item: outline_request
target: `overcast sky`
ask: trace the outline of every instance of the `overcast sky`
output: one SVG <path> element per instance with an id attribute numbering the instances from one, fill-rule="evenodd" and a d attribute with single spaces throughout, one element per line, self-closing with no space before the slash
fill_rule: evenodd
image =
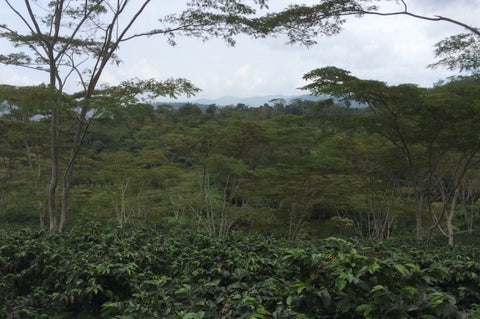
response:
<path id="1" fill-rule="evenodd" d="M 177 46 L 171 48 L 162 37 L 136 40 L 122 46 L 119 54 L 124 62 L 118 67 L 108 67 L 101 81 L 114 85 L 121 81 L 135 77 L 164 79 L 174 77 L 188 78 L 203 91 L 196 98 L 216 98 L 224 96 L 244 97 L 276 94 L 291 95 L 304 94 L 296 89 L 304 84 L 301 75 L 313 69 L 326 66 L 336 66 L 350 71 L 359 78 L 381 80 L 390 84 L 415 83 L 421 86 L 432 86 L 435 82 L 453 74 L 443 69 L 427 69 L 426 66 L 434 61 L 433 51 L 435 43 L 450 35 L 465 31 L 461 27 L 445 22 L 431 22 L 404 16 L 388 17 L 368 16 L 360 18 L 351 18 L 345 25 L 341 35 L 318 38 L 318 44 L 309 48 L 298 45 L 286 45 L 284 38 L 255 40 L 245 37 L 238 37 L 236 47 L 230 47 L 220 40 L 203 41 L 187 38 L 177 38 Z M 407 0 L 411 12 L 427 16 L 442 15 L 479 27 L 480 0 Z M 48 82 L 47 74 L 36 74 L 23 69 L 0 65 L 0 84 L 24 85 Z M 149 21 L 155 27 L 155 17 L 175 12 L 185 1 L 173 0 L 156 0 L 150 6 L 144 21 Z M 295 1 L 270 0 L 274 7 L 278 8 L 293 2 L 308 3 L 318 2 L 313 0 Z M 9 14 L 1 2 L 0 21 L 8 21 Z M 6 41 L 1 41 L 0 52 L 4 55 L 7 51 Z M 394 1 L 389 3 L 390 8 L 403 8 Z"/>

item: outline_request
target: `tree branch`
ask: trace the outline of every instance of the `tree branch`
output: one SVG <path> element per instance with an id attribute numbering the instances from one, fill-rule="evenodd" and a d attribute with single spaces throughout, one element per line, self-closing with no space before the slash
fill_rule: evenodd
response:
<path id="1" fill-rule="evenodd" d="M 479 29 L 467 24 L 454 19 L 438 15 L 433 16 L 435 17 L 430 17 L 412 13 L 408 11 L 405 1 L 401 1 L 404 5 L 405 9 L 404 11 L 392 12 L 388 12 L 366 11 L 360 11 L 361 14 L 369 15 L 388 16 L 401 15 L 405 15 L 419 19 L 431 21 L 443 21 L 458 25 L 462 27 L 479 36 L 480 36 L 480 29 Z M 342 14 L 343 16 L 348 14 Z"/>

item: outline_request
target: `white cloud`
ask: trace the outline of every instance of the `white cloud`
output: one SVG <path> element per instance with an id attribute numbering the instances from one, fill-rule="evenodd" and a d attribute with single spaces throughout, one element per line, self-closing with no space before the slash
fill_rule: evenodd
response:
<path id="1" fill-rule="evenodd" d="M 242 80 L 246 80 L 251 79 L 252 75 L 251 69 L 250 65 L 246 64 L 237 69 L 233 74 L 234 78 Z"/>

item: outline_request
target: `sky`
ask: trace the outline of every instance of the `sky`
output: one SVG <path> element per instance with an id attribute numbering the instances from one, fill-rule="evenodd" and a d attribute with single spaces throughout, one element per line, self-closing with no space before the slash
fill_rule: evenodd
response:
<path id="1" fill-rule="evenodd" d="M 217 98 L 225 96 L 245 97 L 269 95 L 298 95 L 306 92 L 297 89 L 306 84 L 302 79 L 302 75 L 316 68 L 334 66 L 350 71 L 355 77 L 384 81 L 391 85 L 403 83 L 413 83 L 420 86 L 429 87 L 439 80 L 454 74 L 442 68 L 432 69 L 426 67 L 434 61 L 434 44 L 447 36 L 463 32 L 462 28 L 451 23 L 426 21 L 405 16 L 365 16 L 361 18 L 350 18 L 339 35 L 317 38 L 317 44 L 308 48 L 300 45 L 287 45 L 285 38 L 252 39 L 245 36 L 238 37 L 236 47 L 229 47 L 223 40 L 210 40 L 206 42 L 191 38 L 177 38 L 177 46 L 171 47 L 162 37 L 139 39 L 123 44 L 118 53 L 123 62 L 118 66 L 109 66 L 105 71 L 100 82 L 112 85 L 131 78 L 155 78 L 159 80 L 179 77 L 188 79 L 202 90 L 195 98 Z M 426 16 L 443 15 L 477 27 L 480 14 L 480 0 L 406 0 L 410 12 Z M 46 74 L 19 68 L 0 65 L 0 84 L 23 85 L 37 84 L 48 81 Z M 173 0 L 155 0 L 149 8 L 141 24 L 156 27 L 156 18 L 179 10 L 185 1 Z M 318 3 L 314 0 L 294 1 L 270 0 L 272 10 L 293 3 Z M 11 15 L 0 2 L 0 21 L 12 25 Z M 389 11 L 403 8 L 395 1 L 388 1 L 383 11 Z M 8 53 L 8 42 L 0 40 L 0 54 Z"/>

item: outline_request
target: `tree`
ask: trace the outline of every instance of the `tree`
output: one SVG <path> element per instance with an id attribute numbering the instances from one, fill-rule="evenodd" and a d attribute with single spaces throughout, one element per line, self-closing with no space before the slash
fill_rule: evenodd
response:
<path id="1" fill-rule="evenodd" d="M 158 217 L 158 202 L 165 199 L 163 193 L 165 180 L 169 177 L 171 169 L 162 151 L 143 149 L 135 153 L 122 150 L 114 152 L 103 152 L 96 156 L 100 160 L 94 161 L 95 179 L 87 189 L 89 196 L 83 205 L 82 209 L 91 205 L 97 216 L 110 217 L 112 210 L 119 226 L 123 227 L 128 223 L 138 223 L 148 216 L 152 219 Z"/>
<path id="2" fill-rule="evenodd" d="M 480 150 L 480 137 L 477 127 L 480 116 L 479 102 L 480 98 L 480 80 L 478 76 L 460 77 L 433 89 L 427 100 L 427 106 L 431 124 L 435 122 L 436 138 L 431 144 L 430 148 L 434 150 L 432 158 L 436 156 L 435 165 L 431 165 L 431 170 L 436 176 L 442 204 L 441 214 L 437 221 L 430 228 L 430 232 L 436 229 L 444 216 L 446 220 L 448 244 L 453 245 L 454 237 L 452 221 L 456 211 L 457 204 L 460 200 L 463 185 L 467 175 L 478 163 L 478 154 Z"/>
<path id="3" fill-rule="evenodd" d="M 418 110 L 422 103 L 420 89 L 412 85 L 402 85 L 391 88 L 382 82 L 370 80 L 361 80 L 353 76 L 347 71 L 334 67 L 328 67 L 314 70 L 305 75 L 304 79 L 314 81 L 302 88 L 308 90 L 315 94 L 330 94 L 345 101 L 353 100 L 366 105 L 370 108 L 375 116 L 375 123 L 371 127 L 378 133 L 383 136 L 399 149 L 407 163 L 416 203 L 416 237 L 419 241 L 422 237 L 422 211 L 425 187 L 421 185 L 421 181 L 418 158 L 414 146 L 422 128 L 415 120 Z"/>
<path id="4" fill-rule="evenodd" d="M 432 89 L 426 89 L 407 84 L 389 86 L 382 82 L 369 80 L 361 80 L 353 76 L 347 71 L 332 67 L 313 70 L 303 77 L 314 82 L 303 87 L 315 94 L 330 94 L 343 100 L 353 100 L 368 105 L 373 115 L 366 120 L 374 120 L 367 126 L 373 131 L 383 136 L 399 149 L 407 165 L 416 204 L 416 237 L 419 241 L 422 237 L 422 218 L 425 199 L 430 206 L 432 189 L 437 186 L 438 174 L 441 163 L 454 154 L 458 155 L 453 165 L 448 168 L 451 184 L 445 194 L 445 202 L 450 202 L 457 192 L 466 173 L 474 163 L 474 159 L 479 150 L 478 132 L 473 126 L 480 121 L 478 108 L 478 76 L 462 78 Z M 447 206 L 443 205 L 441 217 L 445 215 Z M 438 222 L 431 226 L 431 231 L 437 227 Z"/>
<path id="5" fill-rule="evenodd" d="M 464 217 L 465 228 L 470 232 L 474 231 L 473 230 L 474 222 L 474 218 L 476 210 L 476 202 L 478 201 L 480 194 L 480 185 L 479 183 L 480 179 L 478 175 L 480 170 L 476 167 L 468 173 L 466 175 L 460 190 L 460 204 Z"/>
<path id="6" fill-rule="evenodd" d="M 250 143 L 255 140 L 263 141 L 263 146 L 258 150 L 250 149 L 254 156 L 250 163 L 255 173 L 246 185 L 249 203 L 253 206 L 258 208 L 263 215 L 266 210 L 270 216 L 258 216 L 257 220 L 264 219 L 267 224 L 275 224 L 275 232 L 281 231 L 290 240 L 296 240 L 306 228 L 308 218 L 311 214 L 313 205 L 320 200 L 325 180 L 321 173 L 321 156 L 315 152 L 316 144 L 321 137 L 317 128 L 311 126 L 304 117 L 289 115 L 283 115 L 265 122 L 262 131 L 250 137 Z M 246 135 L 243 140 L 249 142 Z M 243 146 L 239 142 L 236 146 Z M 241 147 L 237 150 L 246 149 Z M 251 128 L 249 131 L 254 132 Z"/>
<path id="7" fill-rule="evenodd" d="M 234 44 L 233 36 L 241 32 L 249 32 L 247 16 L 256 14 L 254 8 L 236 1 L 193 1 L 187 4 L 191 7 L 182 14 L 167 16 L 159 20 L 167 27 L 133 32 L 133 26 L 139 24 L 140 18 L 150 3 L 150 0 L 138 1 L 125 0 L 119 1 L 99 0 L 77 1 L 40 1 L 27 0 L 21 3 L 4 0 L 4 9 L 10 10 L 18 22 L 18 29 L 0 23 L 0 36 L 7 39 L 17 48 L 27 49 L 0 56 L 0 63 L 29 68 L 47 73 L 47 86 L 50 92 L 48 114 L 50 121 L 50 156 L 51 164 L 48 196 L 49 202 L 50 229 L 62 231 L 65 226 L 68 208 L 68 195 L 72 179 L 74 164 L 81 145 L 93 118 L 90 113 L 101 76 L 108 63 L 120 63 L 118 52 L 120 44 L 138 37 L 161 35 L 166 36 L 170 44 L 175 44 L 174 37 L 179 34 L 207 39 L 211 37 L 223 37 L 229 44 Z M 70 154 L 62 174 L 62 212 L 58 223 L 56 198 L 59 175 L 59 127 L 61 119 L 60 113 L 69 108 L 77 120 L 70 149 Z M 158 84 L 163 89 L 157 90 L 162 95 L 192 94 L 196 92 L 188 81 L 181 79 Z M 80 83 L 81 91 L 67 98 L 64 93 L 68 83 L 75 80 Z M 148 90 L 153 83 L 144 82 Z M 263 6 L 264 0 L 253 1 Z"/>
<path id="8" fill-rule="evenodd" d="M 388 238 L 392 235 L 392 230 L 397 228 L 395 222 L 399 213 L 399 209 L 401 197 L 401 186 L 405 185 L 405 175 L 406 167 L 404 162 L 398 149 L 390 143 L 383 137 L 377 134 L 372 134 L 360 126 L 360 132 L 348 136 L 350 143 L 349 148 L 345 150 L 343 155 L 348 162 L 351 163 L 353 170 L 350 175 L 357 178 L 359 186 L 353 193 L 356 198 L 360 199 L 358 206 L 354 208 L 360 211 L 361 215 L 357 219 L 363 234 L 372 239 L 382 240 Z M 360 206 L 362 202 L 366 202 L 366 207 Z"/>
<path id="9" fill-rule="evenodd" d="M 172 160 L 185 169 L 185 173 L 177 184 L 170 191 L 170 201 L 175 211 L 183 211 L 190 212 L 199 229 L 211 236 L 226 237 L 235 223 L 245 216 L 247 205 L 247 200 L 242 191 L 245 182 L 252 174 L 250 164 L 255 153 L 256 138 L 261 134 L 261 129 L 253 123 L 228 121 L 222 125 L 210 121 L 195 128 L 188 125 L 182 126 L 168 133 L 163 141 L 167 143 L 168 155 Z"/>

